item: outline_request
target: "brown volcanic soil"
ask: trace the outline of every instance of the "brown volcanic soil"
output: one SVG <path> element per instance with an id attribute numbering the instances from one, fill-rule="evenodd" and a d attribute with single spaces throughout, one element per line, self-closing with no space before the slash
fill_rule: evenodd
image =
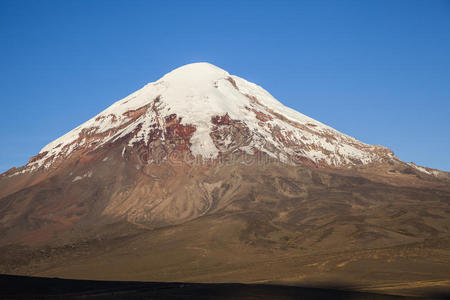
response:
<path id="1" fill-rule="evenodd" d="M 139 165 L 136 153 L 125 154 L 125 159 L 119 160 L 120 151 L 116 148 L 105 154 L 101 152 L 93 153 L 79 161 L 66 162 L 67 166 L 34 185 L 8 194 L 0 199 L 0 252 L 0 273 L 100 280 L 129 280 L 146 281 L 274 283 L 316 286 L 339 285 L 350 289 L 405 295 L 425 295 L 450 292 L 450 186 L 447 180 L 432 178 L 402 164 L 379 166 L 361 170 L 324 170 L 302 166 L 287 166 L 275 163 L 260 163 L 249 166 L 238 161 L 213 167 L 183 164 Z M 77 175 L 83 179 L 73 181 Z"/>
<path id="2" fill-rule="evenodd" d="M 386 148 L 366 145 L 331 131 L 313 130 L 316 124 L 299 124 L 262 105 L 261 99 L 245 94 L 249 100 L 248 109 L 264 131 L 251 130 L 246 122 L 232 119 L 228 114 L 211 116 L 211 127 L 183 123 L 181 116 L 165 114 L 164 98 L 145 99 L 145 106 L 117 114 L 100 114 L 89 127 L 80 126 L 77 139 L 54 146 L 59 155 L 52 151 L 39 154 L 30 160 L 30 164 L 0 175 L 0 273 L 66 277 L 70 278 L 153 281 L 275 283 L 306 285 L 338 285 L 354 289 L 413 295 L 447 291 L 450 285 L 450 177 L 448 173 L 418 167 L 401 162 Z M 316 136 L 319 140 L 353 146 L 375 158 L 370 166 L 354 156 L 349 162 L 339 151 L 331 152 L 319 142 L 305 143 L 290 128 L 269 122 L 273 118 Z M 217 160 L 200 163 L 191 153 L 194 131 L 207 129 L 219 154 Z M 315 150 L 348 163 L 331 165 L 324 160 L 314 161 L 303 155 L 305 150 Z M 288 166 L 267 157 L 263 152 L 293 164 Z M 235 80 L 228 81 L 239 90 Z M 269 132 L 274 142 L 266 139 Z"/>

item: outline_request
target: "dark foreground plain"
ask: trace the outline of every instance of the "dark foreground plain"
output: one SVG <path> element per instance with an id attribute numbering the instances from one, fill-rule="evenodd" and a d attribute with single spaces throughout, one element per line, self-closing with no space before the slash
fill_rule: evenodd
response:
<path id="1" fill-rule="evenodd" d="M 441 294 L 432 295 L 426 298 L 406 297 L 340 290 L 335 288 L 318 288 L 261 284 L 247 284 L 229 283 L 207 284 L 203 283 L 151 282 L 98 281 L 80 280 L 4 275 L 0 275 L 0 299 L 7 299 L 127 299 L 309 299 L 371 299 L 375 300 L 414 299 L 444 299 L 450 295 Z"/>

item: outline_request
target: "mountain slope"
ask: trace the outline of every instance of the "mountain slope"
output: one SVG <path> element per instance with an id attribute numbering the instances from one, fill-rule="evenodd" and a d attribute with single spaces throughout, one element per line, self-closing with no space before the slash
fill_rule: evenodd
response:
<path id="1" fill-rule="evenodd" d="M 199 63 L 181 67 L 114 104 L 90 120 L 46 146 L 25 166 L 5 172 L 0 178 L 0 272 L 98 279 L 228 281 L 254 282 L 263 280 L 294 282 L 314 278 L 342 278 L 365 285 L 371 282 L 383 283 L 378 274 L 384 270 L 388 281 L 410 268 L 405 280 L 448 280 L 450 224 L 450 183 L 448 173 L 402 162 L 387 148 L 365 144 L 284 106 L 262 88 L 209 64 Z M 363 279 L 354 270 L 368 271 Z"/>
<path id="2" fill-rule="evenodd" d="M 192 156 L 200 156 L 204 159 L 215 159 L 222 153 L 241 151 L 251 154 L 260 151 L 284 162 L 300 159 L 327 166 L 343 166 L 376 162 L 394 157 L 388 149 L 378 146 L 371 146 L 358 141 L 304 115 L 284 106 L 262 88 L 236 76 L 232 76 L 225 71 L 207 63 L 196 63 L 179 68 L 116 103 L 95 117 L 43 148 L 21 172 L 26 172 L 41 168 L 50 168 L 78 151 L 92 151 L 102 146 L 126 138 L 130 147 L 140 143 L 154 149 L 155 143 L 163 143 L 166 151 L 187 150 Z"/>

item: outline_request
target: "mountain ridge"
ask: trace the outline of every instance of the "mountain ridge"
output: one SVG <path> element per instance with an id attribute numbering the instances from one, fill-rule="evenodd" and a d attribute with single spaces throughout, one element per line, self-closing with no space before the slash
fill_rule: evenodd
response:
<path id="1" fill-rule="evenodd" d="M 117 102 L 90 120 L 48 145 L 24 167 L 2 174 L 0 182 L 0 273 L 89 279 L 217 282 L 278 282 L 297 284 L 308 282 L 345 281 L 369 290 L 385 289 L 402 278 L 400 290 L 423 286 L 425 282 L 447 286 L 450 262 L 450 177 L 447 173 L 402 162 L 386 148 L 365 144 L 285 107 L 261 88 L 211 65 L 199 64 L 201 76 L 190 76 L 192 66 L 174 72 Z"/>
<path id="2" fill-rule="evenodd" d="M 284 106 L 265 90 L 258 86 L 208 63 L 194 63 L 178 68 L 152 83 L 147 84 L 141 89 L 118 101 L 88 121 L 47 145 L 22 168 L 16 172 L 9 172 L 8 176 L 41 168 L 47 169 L 60 159 L 65 159 L 80 148 L 94 150 L 103 145 L 127 137 L 129 147 L 142 141 L 148 148 L 154 139 L 165 140 L 165 130 L 172 123 L 177 123 L 174 127 L 175 133 L 184 140 L 186 150 L 194 156 L 200 155 L 205 159 L 216 159 L 220 153 L 240 150 L 252 155 L 255 151 L 261 151 L 279 160 L 289 163 L 298 159 L 314 165 L 326 167 L 347 167 L 352 165 L 373 163 L 382 160 L 397 159 L 389 149 L 363 143 L 326 125 Z M 239 145 L 230 142 L 233 134 L 247 135 L 246 139 L 238 141 Z M 227 124 L 216 123 L 226 119 Z"/>

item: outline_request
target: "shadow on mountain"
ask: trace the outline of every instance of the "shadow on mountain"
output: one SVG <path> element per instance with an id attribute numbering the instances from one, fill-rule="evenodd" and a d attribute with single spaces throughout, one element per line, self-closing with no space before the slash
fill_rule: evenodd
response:
<path id="1" fill-rule="evenodd" d="M 187 283 L 137 282 L 109 281 L 74 280 L 68 279 L 33 277 L 9 275 L 0 275 L 0 298 L 5 299 L 94 299 L 372 299 L 376 300 L 393 299 L 421 299 L 414 297 L 406 297 L 340 290 L 330 286 L 330 288 L 323 287 L 319 288 L 276 285 L 227 283 L 214 284 L 196 283 Z M 450 294 L 442 295 L 433 296 L 425 299 L 447 299 Z"/>

